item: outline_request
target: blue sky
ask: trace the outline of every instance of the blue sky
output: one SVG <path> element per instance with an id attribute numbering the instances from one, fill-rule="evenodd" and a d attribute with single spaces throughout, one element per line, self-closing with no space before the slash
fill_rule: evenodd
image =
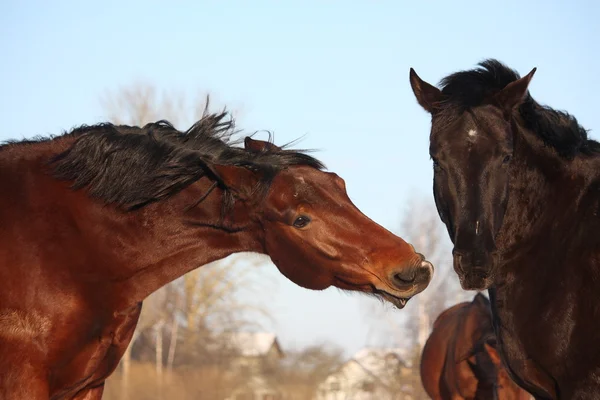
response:
<path id="1" fill-rule="evenodd" d="M 317 156 L 346 180 L 349 194 L 358 207 L 381 224 L 400 233 L 400 220 L 409 199 L 417 195 L 430 202 L 432 179 L 428 148 L 429 117 L 416 103 L 408 82 L 408 69 L 413 66 L 422 78 L 434 84 L 453 71 L 470 68 L 486 57 L 495 57 L 524 74 L 539 67 L 530 87 L 533 96 L 542 103 L 571 112 L 598 139 L 595 129 L 600 125 L 597 96 L 600 92 L 599 3 L 591 1 L 413 2 L 389 1 L 180 1 L 171 3 L 152 1 L 54 2 L 2 0 L 0 4 L 0 116 L 3 122 L 0 140 L 59 133 L 76 125 L 105 120 L 99 99 L 105 92 L 136 81 L 148 81 L 160 88 L 182 90 L 191 97 L 211 91 L 217 103 L 241 112 L 238 124 L 247 131 L 266 129 L 274 131 L 277 144 L 306 135 L 300 146 L 319 149 Z M 301 345 L 320 340 L 330 340 L 353 352 L 372 339 L 362 311 L 366 300 L 331 289 L 318 294 L 294 286 L 270 268 L 278 287 L 270 296 L 277 323 L 272 326 L 285 345 Z"/>

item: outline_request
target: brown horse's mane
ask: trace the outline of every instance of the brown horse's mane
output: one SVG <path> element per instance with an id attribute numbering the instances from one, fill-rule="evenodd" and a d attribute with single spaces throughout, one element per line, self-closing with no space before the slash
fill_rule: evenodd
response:
<path id="1" fill-rule="evenodd" d="M 205 176 L 215 181 L 215 186 L 219 186 L 229 194 L 228 203 L 234 202 L 230 190 L 213 166 L 222 165 L 242 167 L 256 173 L 259 178 L 251 193 L 264 193 L 277 173 L 290 166 L 304 165 L 320 169 L 326 168 L 320 161 L 306 154 L 306 150 L 289 150 L 284 147 L 266 146 L 261 152 L 236 146 L 241 141 L 232 139 L 236 132 L 234 119 L 227 111 L 205 115 L 186 131 L 179 131 L 172 124 L 165 120 L 149 123 L 142 127 L 104 123 L 89 126 L 83 125 L 59 136 L 9 143 L 0 148 L 17 145 L 28 146 L 43 142 L 71 138 L 73 142 L 68 149 L 53 157 L 50 161 L 54 176 L 58 179 L 72 182 L 73 190 L 87 188 L 90 196 L 129 210 L 137 209 L 172 196 Z"/>
<path id="2" fill-rule="evenodd" d="M 536 134 L 546 145 L 555 149 L 560 156 L 570 159 L 579 154 L 586 155 L 600 154 L 600 143 L 588 138 L 587 130 L 580 126 L 576 118 L 566 112 L 555 110 L 547 106 L 539 105 L 528 92 L 518 111 L 525 127 Z M 520 78 L 519 74 L 497 60 L 490 59 L 479 63 L 479 68 L 454 73 L 442 79 L 440 85 L 446 98 L 442 106 L 449 118 L 458 111 L 460 113 L 481 105 L 491 96 L 501 90 L 510 83 Z"/>

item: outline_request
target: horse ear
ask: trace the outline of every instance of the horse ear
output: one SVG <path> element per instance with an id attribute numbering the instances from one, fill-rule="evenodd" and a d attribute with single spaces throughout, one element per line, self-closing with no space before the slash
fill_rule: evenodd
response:
<path id="1" fill-rule="evenodd" d="M 484 343 L 485 350 L 488 354 L 494 365 L 500 365 L 502 361 L 501 360 L 499 355 L 496 349 L 490 344 L 486 342 L 487 343 Z"/>
<path id="2" fill-rule="evenodd" d="M 469 359 L 466 359 L 468 365 L 473 373 L 476 375 L 478 374 L 477 368 L 476 364 Z"/>
<path id="3" fill-rule="evenodd" d="M 410 84 L 418 102 L 425 110 L 432 114 L 439 109 L 439 104 L 443 101 L 445 97 L 439 89 L 421 79 L 414 70 L 413 68 L 410 68 Z"/>
<path id="4" fill-rule="evenodd" d="M 253 185 L 256 183 L 257 179 L 254 173 L 250 170 L 246 168 L 232 165 L 212 165 L 211 169 L 218 181 L 229 189 L 243 196 L 251 192 Z"/>
<path id="5" fill-rule="evenodd" d="M 489 307 L 490 304 L 488 299 L 481 292 L 477 292 L 477 294 L 475 295 L 473 300 L 472 303 L 482 305 L 486 307 Z"/>
<path id="6" fill-rule="evenodd" d="M 245 149 L 249 151 L 258 153 L 263 152 L 273 151 L 277 151 L 281 150 L 281 148 L 267 141 L 255 140 L 247 136 L 244 141 L 244 145 Z"/>
<path id="7" fill-rule="evenodd" d="M 528 91 L 528 86 L 537 68 L 533 68 L 529 74 L 517 80 L 510 83 L 499 92 L 494 95 L 494 99 L 499 106 L 507 112 L 511 112 L 516 107 L 522 103 Z"/>

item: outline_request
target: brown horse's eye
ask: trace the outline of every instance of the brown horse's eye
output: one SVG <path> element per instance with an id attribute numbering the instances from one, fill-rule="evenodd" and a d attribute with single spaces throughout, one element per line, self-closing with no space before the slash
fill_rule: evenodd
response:
<path id="1" fill-rule="evenodd" d="M 310 222 L 311 220 L 309 217 L 305 216 L 298 216 L 293 223 L 293 226 L 296 228 L 303 228 L 307 226 Z"/>
<path id="2" fill-rule="evenodd" d="M 512 157 L 511 155 L 506 155 L 503 160 L 503 163 L 506 164 L 510 162 Z"/>

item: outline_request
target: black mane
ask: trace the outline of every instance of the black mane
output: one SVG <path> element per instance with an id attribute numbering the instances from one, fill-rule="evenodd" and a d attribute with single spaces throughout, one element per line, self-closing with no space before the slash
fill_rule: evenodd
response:
<path id="1" fill-rule="evenodd" d="M 235 124 L 227 112 L 216 114 L 206 114 L 187 131 L 179 131 L 168 122 L 163 120 L 140 127 L 107 123 L 77 128 L 63 136 L 75 136 L 76 140 L 68 149 L 51 160 L 55 178 L 72 181 L 74 190 L 86 187 L 92 197 L 132 210 L 172 196 L 191 184 L 206 176 L 212 179 L 230 194 L 229 190 L 212 165 L 230 165 L 246 168 L 255 172 L 261 177 L 254 192 L 259 192 L 267 188 L 276 174 L 289 166 L 304 165 L 320 169 L 325 166 L 318 160 L 302 152 L 275 147 L 258 153 L 235 146 L 239 142 L 232 140 Z"/>
<path id="2" fill-rule="evenodd" d="M 561 156 L 570 159 L 579 154 L 592 155 L 600 152 L 600 143 L 588 138 L 586 130 L 580 126 L 574 117 L 563 111 L 558 111 L 538 103 L 528 93 L 525 100 L 519 108 L 519 112 L 526 128 L 532 131 L 543 140 L 545 144 L 555 149 Z M 461 71 L 445 77 L 440 83 L 443 94 L 447 96 L 446 106 L 457 107 L 463 111 L 483 104 L 490 96 L 504 88 L 508 84 L 520 78 L 518 73 L 496 60 L 490 59 L 480 63 L 478 68 L 466 71 Z"/>

